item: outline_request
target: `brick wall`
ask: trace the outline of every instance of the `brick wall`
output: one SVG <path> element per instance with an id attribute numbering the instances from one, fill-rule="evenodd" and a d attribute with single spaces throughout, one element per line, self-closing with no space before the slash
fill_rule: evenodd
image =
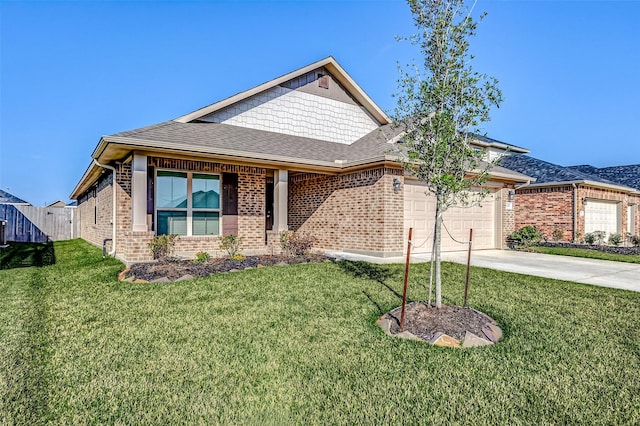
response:
<path id="1" fill-rule="evenodd" d="M 238 173 L 238 233 L 243 239 L 242 251 L 246 253 L 258 253 L 266 251 L 265 242 L 265 199 L 266 169 L 262 168 L 201 161 L 155 157 L 148 157 L 148 166 L 184 171 L 215 173 Z M 130 193 L 131 183 L 131 169 L 130 164 L 126 164 L 119 176 L 123 181 L 121 185 L 122 189 L 118 194 L 119 235 L 118 250 L 122 259 L 128 262 L 148 261 L 152 259 L 148 244 L 156 233 L 152 231 L 144 232 L 132 232 L 132 206 Z M 224 254 L 218 249 L 220 236 L 181 236 L 176 240 L 175 252 L 186 255 L 191 255 L 199 251 L 205 251 L 215 256 Z"/>
<path id="2" fill-rule="evenodd" d="M 585 232 L 584 199 L 592 199 L 612 201 L 621 203 L 621 232 L 623 233 L 627 231 L 628 209 L 629 204 L 638 203 L 640 197 L 627 195 L 623 192 L 600 188 L 577 186 L 576 227 L 574 231 L 574 188 L 570 185 L 535 188 L 526 188 L 516 191 L 516 201 L 515 230 L 527 225 L 534 225 L 543 232 L 547 238 L 552 238 L 554 230 L 561 230 L 563 234 L 562 241 L 573 241 L 575 231 L 579 239 L 583 237 Z M 636 230 L 640 224 L 640 218 L 636 217 Z"/>
<path id="3" fill-rule="evenodd" d="M 79 197 L 77 211 L 77 217 L 79 221 L 79 236 L 91 243 L 101 247 L 105 238 L 112 238 L 112 172 L 106 171 L 99 179 L 95 185 Z M 111 250 L 110 242 L 106 249 Z"/>
<path id="4" fill-rule="evenodd" d="M 516 230 L 528 225 L 534 225 L 544 233 L 548 238 L 552 237 L 554 230 L 558 229 L 563 232 L 563 241 L 572 241 L 574 231 L 573 218 L 573 189 L 571 185 L 555 187 L 526 188 L 516 191 L 515 203 L 516 207 L 515 214 L 515 228 Z"/>
<path id="5" fill-rule="evenodd" d="M 289 185 L 288 219 L 290 230 L 307 232 L 318 238 L 316 248 L 335 250 L 350 250 L 375 253 L 380 255 L 402 253 L 403 211 L 403 191 L 393 192 L 393 177 L 403 180 L 402 169 L 378 168 L 335 176 L 311 174 L 291 175 Z"/>

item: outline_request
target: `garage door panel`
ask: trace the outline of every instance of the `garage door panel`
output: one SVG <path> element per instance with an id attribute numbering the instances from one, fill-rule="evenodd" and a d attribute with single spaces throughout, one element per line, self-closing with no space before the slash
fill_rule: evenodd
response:
<path id="1" fill-rule="evenodd" d="M 604 201 L 587 199 L 585 206 L 585 233 L 589 233 L 597 231 L 603 231 L 608 235 L 618 232 L 619 216 L 619 212 L 618 203 Z"/>
<path id="2" fill-rule="evenodd" d="M 495 205 L 492 194 L 482 204 L 471 207 L 452 207 L 443 214 L 443 223 L 441 247 L 443 251 L 455 251 L 464 250 L 468 247 L 453 240 L 468 242 L 469 229 L 474 228 L 474 241 L 473 248 L 478 249 L 495 248 L 495 238 L 496 218 Z M 435 220 L 435 196 L 426 197 L 424 186 L 416 182 L 405 182 L 405 206 L 404 219 L 406 240 L 409 226 L 414 228 L 414 244 L 420 246 L 411 251 L 418 252 L 431 252 L 432 242 L 432 236 Z"/>

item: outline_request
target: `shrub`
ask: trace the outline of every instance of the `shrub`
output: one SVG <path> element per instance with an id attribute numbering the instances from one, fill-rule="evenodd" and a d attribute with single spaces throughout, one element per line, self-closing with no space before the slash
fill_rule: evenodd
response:
<path id="1" fill-rule="evenodd" d="M 622 242 L 622 235 L 618 233 L 614 233 L 609 236 L 608 241 L 609 245 L 619 246 Z"/>
<path id="2" fill-rule="evenodd" d="M 152 253 L 154 259 L 165 259 L 171 257 L 173 253 L 175 242 L 179 237 L 178 235 L 174 234 L 168 235 L 160 235 L 153 237 L 152 241 L 147 244 Z"/>
<path id="3" fill-rule="evenodd" d="M 592 233 L 586 233 L 584 239 L 585 243 L 589 245 L 594 245 L 596 240 L 596 236 Z"/>
<path id="4" fill-rule="evenodd" d="M 280 244 L 284 253 L 290 256 L 299 256 L 308 254 L 317 240 L 314 236 L 307 234 L 303 234 L 285 231 L 280 234 Z"/>
<path id="5" fill-rule="evenodd" d="M 552 237 L 554 241 L 560 241 L 563 239 L 564 233 L 563 231 L 559 229 L 555 229 L 552 234 Z"/>
<path id="6" fill-rule="evenodd" d="M 640 247 L 640 235 L 632 235 L 630 238 L 630 242 L 632 243 L 634 247 Z"/>
<path id="7" fill-rule="evenodd" d="M 604 241 L 606 233 L 603 231 L 593 231 L 595 232 L 587 233 L 585 235 L 585 242 L 590 245 L 595 245 L 593 244 L 601 245 L 605 242 Z"/>
<path id="8" fill-rule="evenodd" d="M 231 256 L 230 257 L 231 260 L 241 262 L 245 260 L 246 258 L 246 256 L 240 253 L 237 253 Z"/>
<path id="9" fill-rule="evenodd" d="M 239 253 L 243 238 L 232 234 L 221 238 L 220 241 L 219 249 L 224 250 L 230 257 L 234 257 Z"/>
<path id="10" fill-rule="evenodd" d="M 543 239 L 543 233 L 534 226 L 528 225 L 512 233 L 508 238 L 513 241 L 516 246 L 521 247 L 528 247 L 535 244 Z"/>
<path id="11" fill-rule="evenodd" d="M 201 251 L 196 253 L 196 258 L 194 261 L 194 263 L 206 263 L 208 259 L 210 259 L 211 255 L 207 252 Z"/>

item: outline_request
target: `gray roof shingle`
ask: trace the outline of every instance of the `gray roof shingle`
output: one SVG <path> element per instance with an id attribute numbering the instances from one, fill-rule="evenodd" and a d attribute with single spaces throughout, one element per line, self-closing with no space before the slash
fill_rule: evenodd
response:
<path id="1" fill-rule="evenodd" d="M 634 164 L 636 165 L 617 166 L 598 168 L 588 165 L 568 166 L 569 169 L 575 170 L 599 176 L 600 177 L 632 188 L 640 190 L 640 164 Z"/>
<path id="2" fill-rule="evenodd" d="M 0 189 L 0 204 L 29 204 L 29 203 L 17 197 L 12 194 L 7 192 Z"/>
<path id="3" fill-rule="evenodd" d="M 536 184 L 562 182 L 581 181 L 590 181 L 613 185 L 620 185 L 619 183 L 594 175 L 570 168 L 554 164 L 525 155 L 519 154 L 513 154 L 504 157 L 501 161 L 500 165 L 514 171 L 536 178 Z"/>
<path id="4" fill-rule="evenodd" d="M 181 123 L 174 121 L 168 121 L 156 125 L 129 131 L 117 133 L 111 136 L 189 145 L 194 148 L 201 147 L 214 148 L 260 154 L 266 154 L 308 160 L 333 162 L 337 160 L 346 160 L 351 161 L 364 160 L 384 155 L 391 146 L 386 142 L 402 130 L 386 125 L 371 132 L 350 145 L 248 128 L 217 123 Z"/>

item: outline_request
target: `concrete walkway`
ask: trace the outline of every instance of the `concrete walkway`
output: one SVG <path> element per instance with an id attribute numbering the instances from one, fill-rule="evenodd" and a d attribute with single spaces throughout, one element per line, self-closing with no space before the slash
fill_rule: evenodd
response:
<path id="1" fill-rule="evenodd" d="M 640 264 L 608 261 L 564 256 L 522 252 L 507 250 L 482 250 L 472 252 L 471 265 L 498 270 L 594 285 L 640 292 Z M 380 258 L 340 252 L 331 255 L 349 260 L 362 260 L 374 263 L 404 263 L 405 257 Z M 467 258 L 467 252 L 448 252 L 442 254 L 442 260 L 452 262 L 466 264 Z M 430 262 L 430 254 L 412 255 L 412 262 Z"/>

